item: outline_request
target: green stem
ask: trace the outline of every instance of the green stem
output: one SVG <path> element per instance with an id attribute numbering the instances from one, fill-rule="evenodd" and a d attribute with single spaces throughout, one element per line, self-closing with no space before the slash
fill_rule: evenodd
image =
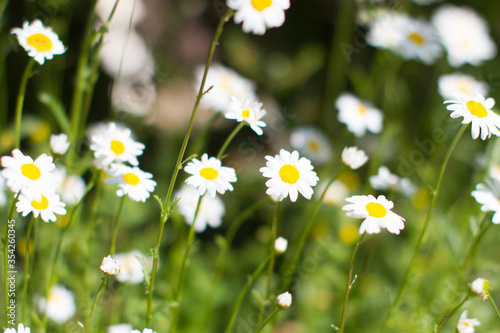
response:
<path id="1" fill-rule="evenodd" d="M 118 212 L 117 213 L 115 220 L 112 238 L 110 248 L 109 255 L 113 256 L 115 252 L 116 242 L 118 230 L 119 220 L 126 197 L 126 195 L 123 195 L 121 199 Z"/>
<path id="2" fill-rule="evenodd" d="M 341 320 L 340 324 L 339 333 L 343 333 L 344 329 L 346 313 L 347 313 L 347 308 L 349 295 L 352 285 L 354 281 L 352 279 L 354 264 L 355 259 L 359 250 L 361 244 L 366 234 L 367 233 L 363 233 L 359 238 L 359 239 L 355 247 L 352 257 L 349 269 L 348 278 L 347 282 L 344 302 L 342 310 Z"/>
<path id="3" fill-rule="evenodd" d="M 184 278 L 187 265 L 187 260 L 189 256 L 190 251 L 192 247 L 195 236 L 195 228 L 196 220 L 199 210 L 203 196 L 200 196 L 198 200 L 193 219 L 192 223 L 190 227 L 188 237 L 179 275 L 179 278 L 174 293 L 174 301 L 178 304 L 172 310 L 172 315 L 171 326 L 169 332 L 172 333 L 176 332 L 180 310 L 180 300 L 182 295 Z"/>
<path id="4" fill-rule="evenodd" d="M 32 215 L 29 223 L 25 240 L 25 268 L 23 285 L 22 308 L 22 322 L 26 322 L 27 317 L 26 316 L 28 287 L 29 273 L 29 268 L 30 246 L 30 241 L 31 233 L 33 226 L 37 219 Z"/>
<path id="5" fill-rule="evenodd" d="M 244 211 L 233 220 L 222 244 L 220 252 L 216 262 L 216 267 L 213 280 L 212 278 L 212 288 L 210 288 L 205 308 L 203 331 L 208 331 L 208 327 L 211 316 L 211 310 L 215 294 L 223 273 L 224 272 L 228 254 L 230 248 L 234 237 L 241 224 L 245 221 L 256 211 L 266 204 L 272 202 L 272 200 L 268 195 L 265 198 L 255 203 Z"/>
<path id="6" fill-rule="evenodd" d="M 219 151 L 216 157 L 217 159 L 221 160 L 223 157 L 225 151 L 230 143 L 241 129 L 245 126 L 245 122 L 240 122 L 238 125 L 232 132 L 225 141 Z"/>
<path id="7" fill-rule="evenodd" d="M 232 312 L 230 319 L 226 328 L 224 332 L 227 333 L 231 333 L 232 329 L 240 308 L 247 293 L 254 281 L 260 274 L 264 269 L 267 265 L 268 261 L 270 260 L 270 256 L 268 256 L 255 271 L 252 275 L 247 278 L 247 282 L 242 290 L 239 295 Z"/>
<path id="8" fill-rule="evenodd" d="M 272 276 L 274 269 L 275 260 L 276 254 L 275 247 L 275 243 L 277 236 L 277 226 L 279 209 L 280 205 L 280 201 L 279 200 L 276 204 L 273 218 L 272 229 L 271 233 L 272 235 L 270 247 L 271 258 L 270 263 L 268 269 L 268 275 L 266 291 L 265 295 L 265 299 L 269 298 L 271 289 Z"/>
<path id="9" fill-rule="evenodd" d="M 281 310 L 280 308 L 276 306 L 272 313 L 264 320 L 264 322 L 253 332 L 256 333 L 260 332 L 273 317 Z"/>
<path id="10" fill-rule="evenodd" d="M 85 333 L 86 333 L 90 332 L 90 328 L 92 320 L 95 310 L 98 299 L 104 287 L 109 279 L 109 277 L 108 276 L 104 276 L 101 280 L 101 282 L 95 297 L 94 300 L 91 310 L 90 314 L 85 326 Z"/>
<path id="11" fill-rule="evenodd" d="M 195 102 L 186 134 L 183 141 L 171 179 L 169 187 L 163 206 L 164 207 L 161 216 L 159 230 L 154 251 L 153 266 L 152 268 L 151 279 L 148 290 L 148 295 L 146 317 L 146 326 L 150 328 L 150 324 L 152 317 L 152 303 L 154 290 L 154 286 L 159 257 L 159 253 L 164 227 L 170 213 L 171 207 L 170 208 L 171 199 L 178 174 L 180 170 L 188 142 L 190 137 L 194 122 L 201 99 L 205 91 L 205 84 L 209 68 L 212 61 L 215 49 L 226 22 L 234 15 L 234 11 L 228 10 L 220 20 L 210 47 L 200 88 Z"/>
<path id="12" fill-rule="evenodd" d="M 470 294 L 468 293 L 462 301 L 446 315 L 441 319 L 439 323 L 435 325 L 433 333 L 437 333 L 448 320 L 451 316 L 453 316 L 456 311 L 470 298 Z"/>
<path id="13" fill-rule="evenodd" d="M 497 314 L 500 320 L 500 314 L 499 310 L 489 292 L 490 291 L 486 291 L 486 295 L 487 294 L 489 299 L 493 306 Z"/>
<path id="14" fill-rule="evenodd" d="M 432 193 L 431 200 L 424 224 L 416 244 L 413 256 L 407 269 L 402 283 L 400 287 L 396 297 L 393 302 L 388 312 L 386 320 L 384 325 L 386 325 L 399 302 L 407 284 L 413 268 L 415 262 L 420 250 L 431 216 L 437 199 L 444 174 L 451 155 L 459 140 L 467 128 L 468 124 L 464 124 L 461 128 L 455 137 L 448 150 L 444 158 L 438 177 L 434 191 Z"/>
<path id="15" fill-rule="evenodd" d="M 8 215 L 5 232 L 4 239 L 4 246 L 3 250 L 4 256 L 4 289 L 6 301 L 6 309 L 10 307 L 9 286 L 8 274 L 9 270 L 16 271 L 15 265 L 9 269 L 9 255 L 8 257 L 9 251 L 8 252 L 9 239 L 8 237 L 9 233 L 9 229 L 14 228 L 15 231 L 15 220 L 12 225 L 8 222 L 14 219 L 13 218 L 15 209 L 15 205 L 17 202 L 21 193 L 22 192 L 18 192 L 13 202 Z M 9 317 L 6 317 L 7 327 L 11 326 L 10 325 Z M 13 244 L 15 249 L 15 239 Z"/>
<path id="16" fill-rule="evenodd" d="M 30 58 L 23 75 L 20 84 L 19 91 L 17 96 L 15 112 L 15 137 L 14 148 L 20 148 L 21 134 L 21 130 L 22 114 L 25 97 L 26 87 L 27 87 L 27 83 L 31 75 L 33 67 L 35 63 L 35 58 Z"/>
<path id="17" fill-rule="evenodd" d="M 331 177 L 316 204 L 314 210 L 306 224 L 303 231 L 301 232 L 299 242 L 296 251 L 289 269 L 288 270 L 285 281 L 283 285 L 282 290 L 288 290 L 291 282 L 296 270 L 308 237 L 324 199 L 325 196 L 329 188 L 336 178 L 337 178 L 338 172 Z"/>
<path id="18" fill-rule="evenodd" d="M 462 279 L 469 265 L 475 254 L 480 241 L 487 231 L 492 224 L 488 219 L 488 214 L 485 214 L 481 222 L 479 228 L 479 232 L 475 236 L 461 265 L 459 273 L 460 281 Z M 484 224 L 487 224 L 485 228 Z"/>

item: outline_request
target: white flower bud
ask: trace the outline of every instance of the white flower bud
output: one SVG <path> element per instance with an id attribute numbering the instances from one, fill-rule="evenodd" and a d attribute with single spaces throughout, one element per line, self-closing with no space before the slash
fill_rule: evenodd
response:
<path id="1" fill-rule="evenodd" d="M 489 281 L 483 278 L 478 278 L 473 281 L 473 282 L 469 284 L 469 288 L 472 293 L 476 295 L 482 300 L 484 301 L 488 299 L 488 290 L 490 289 L 489 282 Z"/>
<path id="2" fill-rule="evenodd" d="M 278 237 L 275 241 L 275 245 L 274 243 L 276 253 L 278 254 L 282 254 L 283 253 L 287 250 L 288 240 L 283 237 Z"/>
<path id="3" fill-rule="evenodd" d="M 120 271 L 120 264 L 109 255 L 108 256 L 104 258 L 100 267 L 101 271 L 105 274 L 110 277 L 114 277 L 117 276 Z"/>
<path id="4" fill-rule="evenodd" d="M 66 134 L 62 133 L 61 134 L 55 135 L 51 135 L 50 140 L 50 146 L 53 153 L 57 155 L 64 155 L 67 151 L 70 145 L 68 141 L 68 137 Z"/>
<path id="5" fill-rule="evenodd" d="M 292 295 L 288 292 L 287 292 L 280 294 L 277 298 L 277 304 L 280 309 L 286 309 L 290 307 L 292 303 Z"/>
<path id="6" fill-rule="evenodd" d="M 359 168 L 367 162 L 368 158 L 368 157 L 364 151 L 355 147 L 345 147 L 342 153 L 342 161 L 348 166 L 354 170 Z"/>

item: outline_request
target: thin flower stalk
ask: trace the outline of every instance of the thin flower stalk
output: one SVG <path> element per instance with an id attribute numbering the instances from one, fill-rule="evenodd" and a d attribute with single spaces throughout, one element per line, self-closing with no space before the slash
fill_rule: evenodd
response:
<path id="1" fill-rule="evenodd" d="M 90 329 L 97 302 L 102 291 L 107 284 L 109 277 L 105 275 L 102 279 L 95 297 L 94 300 L 90 313 L 85 326 L 85 333 L 87 333 L 91 331 Z"/>
<path id="2" fill-rule="evenodd" d="M 474 256 L 476 252 L 478 246 L 481 240 L 488 230 L 492 224 L 487 217 L 486 213 L 480 223 L 479 229 L 475 236 L 460 267 L 459 274 L 460 280 L 462 279 Z"/>
<path id="3" fill-rule="evenodd" d="M 495 302 L 491 296 L 489 292 L 490 291 L 486 291 L 486 293 L 491 302 L 493 307 L 494 307 L 496 313 L 500 320 L 500 312 Z"/>
<path id="4" fill-rule="evenodd" d="M 273 317 L 281 310 L 278 306 L 276 306 L 269 316 L 265 319 L 263 323 L 253 332 L 256 333 L 260 332 Z"/>
<path id="5" fill-rule="evenodd" d="M 219 151 L 216 157 L 217 159 L 222 160 L 223 157 L 226 150 L 230 143 L 241 129 L 245 126 L 245 123 L 244 122 L 240 122 L 238 125 L 232 132 L 225 141 Z"/>
<path id="6" fill-rule="evenodd" d="M 278 219 L 279 210 L 280 204 L 280 200 L 276 204 L 274 212 L 271 233 L 271 239 L 270 248 L 271 258 L 268 270 L 267 286 L 266 287 L 265 299 L 268 299 L 270 295 L 271 289 L 272 276 L 274 269 L 276 253 L 275 248 L 275 242 L 277 237 Z"/>
<path id="7" fill-rule="evenodd" d="M 6 304 L 6 309 L 10 306 L 9 286 L 8 273 L 9 269 L 8 260 L 8 243 L 9 245 L 8 238 L 9 230 L 11 226 L 9 223 L 6 223 L 6 227 L 4 237 L 4 245 L 3 249 L 4 257 L 4 289 Z M 15 206 L 21 194 L 21 190 L 16 196 L 9 211 L 7 221 L 11 221 L 13 217 L 15 210 Z M 6 317 L 7 327 L 10 327 L 9 317 Z M 7 316 L 7 310 L 6 313 Z"/>
<path id="8" fill-rule="evenodd" d="M 261 273 L 267 265 L 269 260 L 270 260 L 271 256 L 269 255 L 254 272 L 252 275 L 247 278 L 247 282 L 242 290 L 239 295 L 234 307 L 233 308 L 230 319 L 226 328 L 224 332 L 227 333 L 231 333 L 238 314 L 239 310 L 248 291 L 255 280 Z"/>
<path id="9" fill-rule="evenodd" d="M 387 325 L 403 294 L 414 266 L 415 261 L 418 255 L 435 205 L 439 192 L 444 174 L 451 155 L 458 142 L 467 128 L 468 124 L 464 124 L 455 137 L 448 150 L 447 151 L 442 164 L 434 190 L 431 194 L 431 200 L 424 223 L 415 247 L 414 253 L 405 274 L 405 276 L 396 296 L 389 309 L 386 320 L 384 325 Z"/>
<path id="10" fill-rule="evenodd" d="M 159 253 L 164 227 L 169 215 L 171 208 L 171 200 L 177 177 L 181 167 L 192 130 L 194 122 L 202 96 L 205 92 L 205 83 L 209 68 L 212 61 L 215 49 L 218 44 L 218 41 L 222 33 L 225 23 L 234 15 L 234 11 L 228 10 L 223 16 L 219 22 L 213 39 L 211 45 L 208 55 L 203 76 L 200 87 L 193 109 L 189 123 L 174 169 L 166 197 L 163 203 L 163 210 L 161 214 L 160 223 L 156 244 L 154 249 L 153 264 L 150 283 L 148 290 L 148 295 L 146 317 L 146 326 L 150 327 L 152 316 L 152 304 L 157 266 L 158 268 Z"/>
<path id="11" fill-rule="evenodd" d="M 121 197 L 119 208 L 116 216 L 114 225 L 112 238 L 109 253 L 112 257 L 115 253 L 116 245 L 116 242 L 118 230 L 119 221 L 125 199 L 127 196 L 125 195 Z"/>
<path id="12" fill-rule="evenodd" d="M 36 223 L 37 219 L 32 214 L 28 227 L 25 240 L 25 266 L 23 286 L 22 303 L 22 322 L 26 322 L 27 316 L 26 317 L 27 311 L 27 304 L 28 302 L 27 298 L 28 292 L 28 283 L 30 276 L 29 268 L 30 246 L 30 242 L 31 232 L 35 223 Z M 34 249 L 34 243 L 33 246 Z"/>
<path id="13" fill-rule="evenodd" d="M 472 296 L 468 293 L 460 303 L 456 306 L 447 314 L 443 316 L 439 322 L 440 323 L 436 323 L 434 327 L 433 333 L 437 333 L 449 319 L 450 318 L 454 315 L 457 310 L 461 308 L 464 303 Z"/>
<path id="14" fill-rule="evenodd" d="M 354 281 L 352 280 L 354 265 L 355 260 L 361 244 L 366 234 L 367 233 L 362 233 L 364 234 L 361 234 L 358 241 L 355 246 L 351 260 L 349 270 L 347 282 L 345 295 L 344 302 L 342 310 L 341 320 L 339 328 L 339 333 L 343 333 L 344 331 L 345 321 L 350 290 Z"/>
<path id="15" fill-rule="evenodd" d="M 20 85 L 16 101 L 15 116 L 15 137 L 14 148 L 20 148 L 21 134 L 21 130 L 22 114 L 24 103 L 27 83 L 32 73 L 32 70 L 35 63 L 35 58 L 30 58 L 23 75 L 21 79 Z"/>

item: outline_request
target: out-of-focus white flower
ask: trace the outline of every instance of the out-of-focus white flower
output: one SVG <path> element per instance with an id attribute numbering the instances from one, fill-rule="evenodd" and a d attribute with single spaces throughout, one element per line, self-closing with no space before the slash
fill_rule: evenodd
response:
<path id="1" fill-rule="evenodd" d="M 59 186 L 56 191 L 64 202 L 69 205 L 74 205 L 78 203 L 85 193 L 86 187 L 85 181 L 82 177 L 75 175 L 70 175 L 65 177 L 61 184 Z"/>
<path id="2" fill-rule="evenodd" d="M 113 259 L 109 254 L 108 256 L 103 258 L 100 268 L 103 273 L 110 277 L 114 277 L 118 275 L 120 271 L 120 265 L 118 261 Z"/>
<path id="3" fill-rule="evenodd" d="M 113 29 L 119 29 L 117 28 L 127 29 L 129 25 L 136 26 L 144 19 L 146 10 L 145 6 L 142 0 L 120 0 L 117 5 L 110 24 Z M 96 5 L 95 9 L 97 14 L 103 22 L 107 22 L 112 11 L 117 1 L 115 0 L 99 0 Z"/>
<path id="4" fill-rule="evenodd" d="M 477 295 L 480 299 L 484 301 L 488 299 L 489 298 L 488 293 L 490 289 L 489 281 L 483 278 L 477 278 L 469 284 L 469 289 L 473 294 Z"/>
<path id="5" fill-rule="evenodd" d="M 64 155 L 67 151 L 70 145 L 68 141 L 68 137 L 66 134 L 62 133 L 61 134 L 55 135 L 51 135 L 50 140 L 50 144 L 51 150 L 54 154 L 59 155 Z"/>
<path id="6" fill-rule="evenodd" d="M 369 181 L 372 188 L 379 190 L 386 191 L 393 191 L 401 193 L 406 196 L 410 196 L 414 193 L 416 189 L 409 179 L 405 178 L 401 178 L 396 175 L 392 174 L 386 166 L 380 166 L 377 174 L 369 177 Z"/>
<path id="7" fill-rule="evenodd" d="M 292 297 L 291 293 L 287 292 L 286 292 L 279 295 L 278 296 L 276 301 L 279 308 L 281 309 L 285 309 L 289 308 L 292 304 Z"/>
<path id="8" fill-rule="evenodd" d="M 472 191 L 471 195 L 475 198 L 478 203 L 482 204 L 481 209 L 483 212 L 487 212 L 491 211 L 494 212 L 492 222 L 496 224 L 500 224 L 500 179 L 492 179 L 486 181 L 487 185 L 481 184 L 477 184 L 476 190 Z"/>
<path id="9" fill-rule="evenodd" d="M 155 64 L 153 57 L 144 40 L 135 30 L 121 29 L 111 29 L 105 36 L 100 55 L 102 67 L 106 73 L 114 78 L 128 78 L 141 73 L 154 73 Z"/>
<path id="10" fill-rule="evenodd" d="M 194 228 L 196 232 L 202 232 L 206 230 L 207 225 L 213 228 L 218 228 L 222 223 L 222 219 L 225 213 L 225 207 L 223 201 L 217 196 L 213 197 L 207 196 L 203 196 L 198 211 Z M 200 196 L 197 190 L 188 186 L 184 186 L 173 196 L 180 199 L 179 200 L 176 206 L 185 219 L 186 223 L 190 226 L 193 222 L 193 219 Z"/>
<path id="11" fill-rule="evenodd" d="M 254 83 L 238 74 L 232 69 L 226 67 L 220 64 L 215 63 L 210 68 L 206 77 L 205 88 L 207 91 L 211 86 L 212 88 L 205 93 L 201 101 L 202 105 L 207 108 L 215 111 L 224 113 L 231 112 L 231 100 L 233 96 L 239 100 L 243 100 L 247 98 L 258 100 L 258 99 L 255 93 L 256 88 Z M 198 90 L 203 76 L 204 66 L 199 66 L 196 71 L 196 76 L 195 89 Z"/>
<path id="12" fill-rule="evenodd" d="M 499 181 L 500 181 L 500 164 L 495 164 L 493 165 L 492 165 L 489 171 L 489 173 L 490 177 L 495 179 Z"/>
<path id="13" fill-rule="evenodd" d="M 116 193 L 120 197 L 128 195 L 131 200 L 145 202 L 150 197 L 150 193 L 153 192 L 156 186 L 156 182 L 150 178 L 154 177 L 151 173 L 145 172 L 137 167 L 131 167 L 120 164 L 112 164 L 107 172 L 113 177 L 103 180 L 107 184 L 118 184 L 119 188 Z"/>
<path id="14" fill-rule="evenodd" d="M 290 142 L 292 147 L 308 158 L 314 163 L 320 165 L 330 161 L 332 154 L 332 148 L 329 140 L 318 128 L 311 126 L 304 126 L 293 129 L 290 138 Z"/>
<path id="15" fill-rule="evenodd" d="M 129 333 L 156 333 L 158 332 L 154 332 L 152 329 L 146 328 L 141 332 L 138 330 L 134 330 Z"/>
<path id="16" fill-rule="evenodd" d="M 225 114 L 225 118 L 229 119 L 233 119 L 239 122 L 243 121 L 251 127 L 251 129 L 259 135 L 263 135 L 263 131 L 261 127 L 265 127 L 266 123 L 260 119 L 266 115 L 266 111 L 262 109 L 262 104 L 255 100 L 247 98 L 242 102 L 237 98 L 233 96 L 231 99 L 231 111 Z"/>
<path id="17" fill-rule="evenodd" d="M 11 30 L 11 34 L 16 34 L 18 40 L 21 46 L 27 51 L 29 56 L 34 58 L 40 65 L 44 65 L 45 59 L 50 60 L 55 55 L 63 54 L 66 50 L 63 44 L 59 39 L 58 35 L 49 27 L 44 27 L 43 23 L 39 20 L 35 20 L 30 24 L 27 20 L 23 24 L 23 28 L 15 28 Z"/>
<path id="18" fill-rule="evenodd" d="M 107 124 L 101 124 L 92 128 L 89 133 L 90 144 L 90 148 L 94 153 L 95 158 L 99 160 L 101 165 L 108 166 L 112 163 L 123 163 L 127 162 L 134 166 L 139 164 L 137 157 L 138 156 L 142 155 L 145 145 L 132 139 L 132 131 L 128 128 L 120 127 L 112 122 Z"/>
<path id="19" fill-rule="evenodd" d="M 459 67 L 467 63 L 477 67 L 484 61 L 492 59 L 497 55 L 497 48 L 493 40 L 489 35 L 489 29 L 485 20 L 469 7 L 459 7 L 447 4 L 437 9 L 432 18 L 432 22 L 436 28 L 443 44 L 448 54 L 448 61 L 452 67 Z"/>
<path id="20" fill-rule="evenodd" d="M 109 326 L 108 325 L 107 332 L 108 333 L 130 333 L 133 329 L 132 325 L 124 323 L 122 324 L 117 324 Z"/>
<path id="21" fill-rule="evenodd" d="M 452 103 L 446 107 L 449 110 L 453 111 L 450 115 L 451 118 L 463 117 L 462 124 L 466 124 L 471 123 L 471 134 L 473 139 L 477 139 L 481 133 L 481 139 L 484 140 L 491 137 L 492 134 L 500 137 L 500 116 L 491 110 L 495 104 L 495 100 L 492 98 L 485 99 L 482 95 L 476 95 L 471 97 L 461 92 L 457 92 L 454 99 L 443 102 L 446 103 Z"/>
<path id="22" fill-rule="evenodd" d="M 6 333 L 30 333 L 31 331 L 29 327 L 25 327 L 23 323 L 21 323 L 18 325 L 17 332 L 15 328 L 8 328 L 3 332 Z"/>
<path id="23" fill-rule="evenodd" d="M 376 198 L 371 195 L 358 195 L 345 199 L 350 204 L 343 206 L 342 210 L 346 211 L 347 216 L 355 218 L 364 218 L 359 230 L 359 234 L 368 233 L 366 234 L 380 233 L 381 228 L 385 228 L 391 233 L 396 234 L 400 234 L 400 230 L 404 229 L 405 225 L 404 224 L 405 219 L 391 211 L 394 206 L 393 202 L 385 198 L 385 196 L 381 195 Z"/>
<path id="24" fill-rule="evenodd" d="M 64 323 L 74 316 L 76 312 L 76 306 L 74 297 L 73 293 L 64 287 L 60 285 L 56 285 L 51 288 L 47 300 L 45 298 L 41 298 L 39 302 L 39 307 L 41 312 L 46 314 L 48 318 L 60 324 Z"/>
<path id="25" fill-rule="evenodd" d="M 368 157 L 364 151 L 356 147 L 345 147 L 343 151 L 342 152 L 342 159 L 343 163 L 350 167 L 351 169 L 355 170 L 359 168 L 363 165 L 368 161 Z"/>
<path id="26" fill-rule="evenodd" d="M 214 157 L 209 158 L 207 154 L 203 154 L 201 160 L 194 158 L 183 168 L 186 172 L 193 175 L 186 179 L 186 183 L 191 186 L 198 189 L 199 194 L 202 195 L 206 192 L 213 198 L 216 196 L 216 192 L 224 194 L 226 190 L 232 191 L 234 187 L 230 184 L 237 181 L 235 170 L 232 168 L 222 166 L 222 164 L 220 160 Z"/>
<path id="27" fill-rule="evenodd" d="M 346 124 L 348 130 L 358 137 L 362 137 L 367 130 L 373 133 L 380 133 L 383 125 L 383 115 L 381 111 L 365 101 L 363 101 L 351 94 L 347 93 L 342 93 L 335 102 L 335 107 L 339 110 L 338 117 L 339 122 Z"/>
<path id="28" fill-rule="evenodd" d="M 116 277 L 119 282 L 132 284 L 136 284 L 140 283 L 144 281 L 144 275 L 143 268 L 141 262 L 138 258 L 141 258 L 145 260 L 145 256 L 140 252 L 135 250 L 130 252 L 124 253 L 115 254 L 114 259 L 120 263 L 120 271 Z M 149 264 L 149 262 L 146 263 Z"/>
<path id="29" fill-rule="evenodd" d="M 348 197 L 349 193 L 349 188 L 340 180 L 336 179 L 329 187 L 326 192 L 323 199 L 324 203 L 332 206 L 344 201 Z M 319 184 L 316 192 L 315 197 L 319 199 L 325 188 L 328 183 L 324 182 Z"/>
<path id="30" fill-rule="evenodd" d="M 7 201 L 6 193 L 5 192 L 6 188 L 5 181 L 4 177 L 3 177 L 0 172 L 0 207 L 2 207 L 6 205 Z"/>
<path id="31" fill-rule="evenodd" d="M 55 191 L 55 185 L 57 181 L 57 177 L 54 172 L 55 168 L 52 157 L 43 153 L 34 160 L 29 156 L 25 155 L 18 149 L 13 149 L 12 156 L 2 156 L 1 161 L 3 169 L 1 173 L 5 180 L 6 186 L 14 193 L 21 191 L 28 194 L 36 196 L 40 199 L 42 194 Z"/>
<path id="32" fill-rule="evenodd" d="M 314 192 L 312 186 L 316 185 L 319 179 L 314 171 L 310 161 L 306 157 L 299 158 L 299 154 L 296 150 L 291 153 L 283 149 L 281 149 L 278 155 L 273 156 L 266 156 L 266 167 L 262 167 L 259 171 L 262 172 L 264 177 L 271 178 L 265 182 L 268 188 L 266 194 L 276 196 L 279 202 L 288 196 L 293 203 L 297 200 L 299 191 L 306 199 L 310 199 Z"/>
<path id="33" fill-rule="evenodd" d="M 469 96 L 473 96 L 478 95 L 486 96 L 488 92 L 489 88 L 485 82 L 476 80 L 471 76 L 465 74 L 459 73 L 450 74 L 442 75 L 438 78 L 438 87 L 440 95 L 446 100 L 453 99 L 455 98 L 455 92 L 460 91 Z"/>
<path id="34" fill-rule="evenodd" d="M 22 216 L 26 216 L 31 212 L 35 218 L 41 215 L 41 219 L 45 222 L 54 222 L 58 219 L 55 214 L 62 215 L 66 215 L 65 203 L 61 201 L 59 195 L 55 194 L 42 194 L 40 199 L 37 198 L 37 196 L 28 192 L 21 192 L 19 199 L 16 204 L 17 212 L 22 213 Z"/>
<path id="35" fill-rule="evenodd" d="M 275 241 L 275 243 L 274 245 L 276 253 L 280 254 L 284 253 L 287 249 L 288 244 L 288 240 L 286 238 L 282 237 L 278 237 Z"/>
<path id="36" fill-rule="evenodd" d="M 461 315 L 458 322 L 457 327 L 458 333 L 474 333 L 475 331 L 474 327 L 480 325 L 480 322 L 476 319 L 468 318 L 468 311 L 464 310 Z"/>
<path id="37" fill-rule="evenodd" d="M 227 0 L 227 6 L 236 11 L 234 18 L 234 22 L 237 24 L 243 22 L 242 28 L 243 32 L 248 33 L 250 32 L 257 35 L 263 35 L 268 28 L 273 28 L 282 26 L 285 20 L 285 10 L 289 9 L 290 5 L 290 0 Z"/>
<path id="38" fill-rule="evenodd" d="M 122 79 L 114 82 L 113 86 L 112 97 L 111 97 L 113 106 L 118 110 L 139 117 L 147 115 L 153 107 L 156 101 L 157 97 L 156 87 L 149 77 L 145 77 L 140 79 Z"/>

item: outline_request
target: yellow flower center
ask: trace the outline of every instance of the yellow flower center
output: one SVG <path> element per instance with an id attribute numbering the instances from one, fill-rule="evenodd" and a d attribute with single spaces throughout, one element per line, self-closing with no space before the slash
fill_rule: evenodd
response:
<path id="1" fill-rule="evenodd" d="M 416 44 L 420 46 L 424 44 L 425 43 L 425 39 L 419 34 L 415 32 L 413 32 L 408 36 L 411 41 Z"/>
<path id="2" fill-rule="evenodd" d="M 471 113 L 473 115 L 478 116 L 476 117 L 482 118 L 486 117 L 488 115 L 488 111 L 486 109 L 481 103 L 471 100 L 466 103 L 467 108 Z"/>
<path id="3" fill-rule="evenodd" d="M 200 170 L 200 176 L 201 176 L 208 180 L 213 180 L 217 178 L 218 177 L 218 173 L 216 169 L 209 167 L 207 167 Z"/>
<path id="4" fill-rule="evenodd" d="M 41 172 L 40 170 L 35 164 L 31 163 L 29 164 L 25 164 L 21 166 L 21 173 L 28 178 L 32 180 L 36 180 L 41 177 Z"/>
<path id="5" fill-rule="evenodd" d="M 37 33 L 29 36 L 26 41 L 28 45 L 34 47 L 37 51 L 42 52 L 47 52 L 51 50 L 52 48 L 52 43 L 50 39 L 50 38 L 43 34 Z"/>
<path id="6" fill-rule="evenodd" d="M 311 140 L 308 143 L 309 150 L 310 149 L 314 152 L 318 152 L 320 148 L 320 145 L 317 141 Z"/>
<path id="7" fill-rule="evenodd" d="M 135 185 L 139 184 L 140 180 L 140 178 L 136 175 L 132 173 L 127 173 L 123 175 L 123 179 L 127 184 L 131 185 Z"/>
<path id="8" fill-rule="evenodd" d="M 387 212 L 386 208 L 381 204 L 380 203 L 370 202 L 365 207 L 369 215 L 376 218 L 381 218 L 386 216 Z"/>
<path id="9" fill-rule="evenodd" d="M 110 149 L 117 155 L 119 155 L 123 154 L 125 150 L 125 146 L 124 145 L 122 142 L 116 140 L 112 140 L 110 145 Z"/>
<path id="10" fill-rule="evenodd" d="M 251 2 L 253 7 L 257 10 L 260 11 L 262 11 L 267 8 L 271 6 L 273 1 L 271 0 L 252 0 Z"/>
<path id="11" fill-rule="evenodd" d="M 360 103 L 358 108 L 358 112 L 362 115 L 364 116 L 366 114 L 367 110 L 367 108 L 365 107 L 366 106 Z"/>
<path id="12" fill-rule="evenodd" d="M 281 178 L 285 183 L 294 184 L 299 180 L 300 174 L 296 167 L 289 164 L 286 164 L 281 167 L 279 174 Z"/>
<path id="13" fill-rule="evenodd" d="M 33 200 L 31 203 L 32 207 L 37 210 L 44 210 L 48 208 L 49 204 L 49 203 L 48 199 L 44 196 L 43 195 L 41 201 L 39 201 Z"/>
<path id="14" fill-rule="evenodd" d="M 242 111 L 242 117 L 245 118 L 249 117 L 250 113 L 250 110 L 246 110 L 248 109 Z"/>

